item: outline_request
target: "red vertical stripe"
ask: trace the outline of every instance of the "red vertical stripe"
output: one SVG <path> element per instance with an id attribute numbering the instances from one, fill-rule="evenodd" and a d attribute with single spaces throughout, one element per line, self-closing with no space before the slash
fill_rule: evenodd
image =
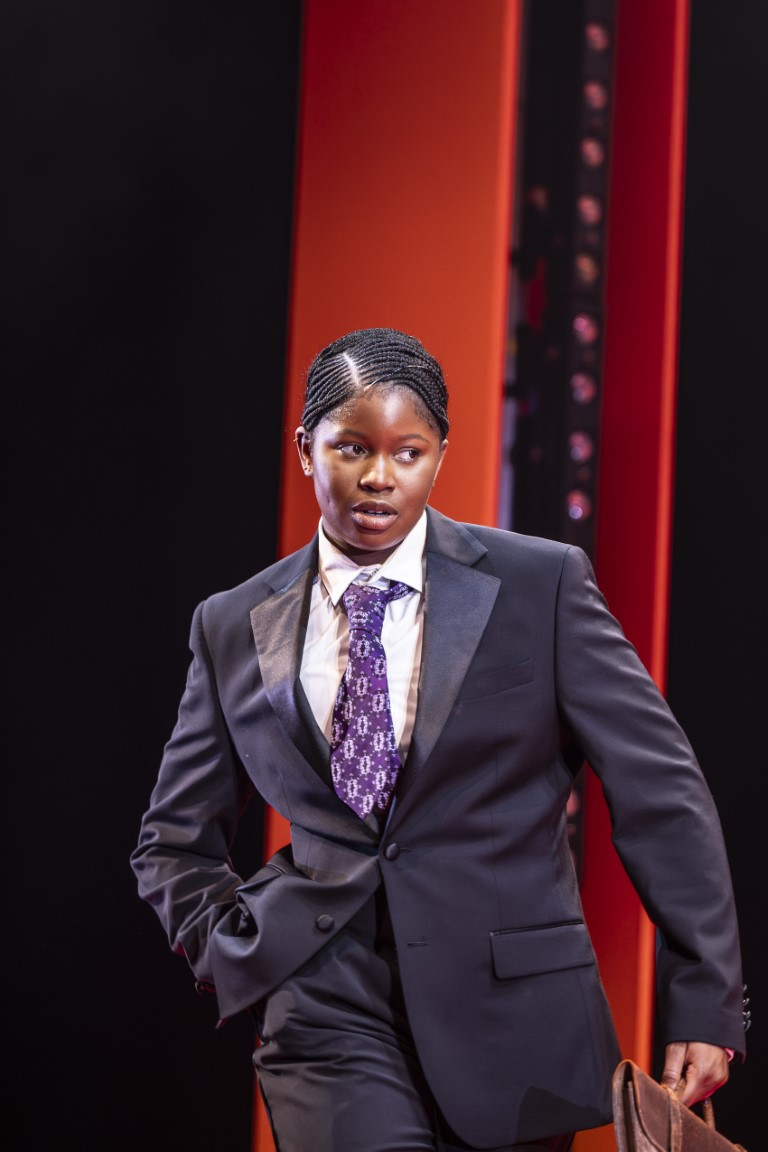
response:
<path id="1" fill-rule="evenodd" d="M 519 0 L 418 0 L 306 0 L 304 47 L 286 397 L 285 452 L 281 497 L 280 554 L 303 545 L 316 528 L 318 513 L 310 486 L 302 475 L 290 440 L 301 413 L 304 372 L 317 350 L 346 331 L 365 326 L 396 326 L 418 336 L 443 365 L 450 394 L 450 450 L 433 496 L 436 507 L 457 518 L 493 523 L 496 516 L 498 480 L 519 29 Z M 272 851 L 288 838 L 284 821 L 269 813 L 266 851 Z M 261 1102 L 256 1109 L 255 1146 L 261 1152 L 273 1148 Z"/>
<path id="2" fill-rule="evenodd" d="M 614 118 L 608 244 L 606 329 L 602 440 L 598 502 L 597 573 L 608 600 L 662 691 L 665 687 L 677 371 L 689 0 L 619 0 L 615 66 Z M 584 903 L 624 1053 L 648 1069 L 651 1061 L 654 961 L 654 933 L 610 843 L 609 819 L 599 786 L 589 780 L 585 821 Z M 616 1148 L 610 1128 L 577 1137 L 576 1152 L 607 1152 Z"/>

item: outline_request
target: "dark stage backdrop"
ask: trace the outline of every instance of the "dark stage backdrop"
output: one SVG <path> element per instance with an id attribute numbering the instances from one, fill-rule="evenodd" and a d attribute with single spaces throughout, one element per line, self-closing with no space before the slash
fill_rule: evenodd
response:
<path id="1" fill-rule="evenodd" d="M 6 1108 L 4 1146 L 22 1151 L 67 1147 L 81 1151 L 248 1152 L 253 1034 L 245 1016 L 216 1031 L 213 998 L 197 996 L 183 960 L 172 955 L 153 910 L 139 901 L 128 860 L 184 684 L 191 613 L 201 597 L 242 580 L 275 558 L 299 51 L 301 4 L 289 1 L 103 0 L 9 0 L 2 40 L 5 120 L 12 137 L 2 163 L 9 245 L 2 246 L 7 295 L 2 312 L 14 370 L 7 388 L 15 408 L 11 548 L 14 581 L 4 600 L 14 644 L 10 668 L 15 749 L 6 762 L 4 887 L 13 915 L 5 940 L 5 996 L 13 1025 L 3 1047 L 14 1080 Z M 240 851 L 260 860 L 259 827 L 249 828 Z"/>
<path id="2" fill-rule="evenodd" d="M 733 1070 L 731 1081 L 715 1098 L 715 1119 L 724 1133 L 753 1152 L 766 1147 L 763 1099 L 768 1076 L 765 999 L 768 952 L 765 929 L 766 887 L 766 650 L 768 646 L 768 597 L 766 593 L 766 441 L 768 433 L 768 328 L 765 317 L 768 258 L 768 159 L 763 141 L 768 89 L 763 47 L 768 39 L 768 9 L 760 3 L 742 0 L 730 6 L 692 3 L 689 109 L 676 480 L 668 698 L 695 745 L 722 816 L 741 922 L 745 976 L 750 988 L 754 1024 L 748 1034 L 749 1053 L 746 1064 Z"/>

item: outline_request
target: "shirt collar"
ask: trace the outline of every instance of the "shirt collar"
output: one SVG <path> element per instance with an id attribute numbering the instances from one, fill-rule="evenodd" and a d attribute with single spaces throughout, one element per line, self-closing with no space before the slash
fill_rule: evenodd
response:
<path id="1" fill-rule="evenodd" d="M 421 593 L 424 587 L 424 557 L 426 541 L 427 517 L 424 511 L 416 524 L 391 555 L 379 566 L 361 567 L 339 550 L 329 539 L 325 533 L 321 521 L 318 529 L 319 545 L 318 570 L 320 579 L 332 601 L 333 605 L 337 606 L 348 586 L 364 574 L 374 586 L 383 581 L 401 582 Z"/>

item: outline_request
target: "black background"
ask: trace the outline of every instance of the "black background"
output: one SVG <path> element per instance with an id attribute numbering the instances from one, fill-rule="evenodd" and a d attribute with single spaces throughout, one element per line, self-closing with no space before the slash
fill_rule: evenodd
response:
<path id="1" fill-rule="evenodd" d="M 768 226 L 765 207 L 768 188 L 768 161 L 762 140 L 768 99 L 768 78 L 762 52 L 768 36 L 768 8 L 745 0 L 727 6 L 693 2 L 692 9 L 674 523 L 668 697 L 696 749 L 719 808 L 730 858 L 741 928 L 744 967 L 753 1018 L 747 1063 L 733 1070 L 731 1082 L 714 1097 L 715 1120 L 724 1133 L 753 1152 L 766 1147 L 765 1126 L 761 1119 L 764 1087 L 768 1081 L 764 983 L 768 967 L 766 922 L 766 831 L 765 652 L 768 645 L 768 623 L 765 470 L 768 417 L 768 349 L 765 317 Z"/>
<path id="2" fill-rule="evenodd" d="M 284 0 L 244 3 L 12 0 L 4 8 L 6 259 L 3 310 L 13 443 L 5 453 L 11 543 L 3 570 L 13 747 L 8 759 L 4 877 L 12 924 L 5 938 L 4 992 L 11 1009 L 12 1085 L 9 1148 L 248 1150 L 250 1137 L 252 1031 L 245 1017 L 216 1032 L 213 1003 L 195 995 L 182 961 L 171 955 L 153 912 L 139 902 L 128 860 L 184 683 L 190 613 L 203 596 L 241 580 L 274 558 L 280 457 L 287 438 L 282 408 L 301 21 L 301 3 Z M 669 698 L 693 740 L 721 811 L 733 869 L 755 1020 L 749 1059 L 715 1101 L 719 1125 L 753 1152 L 761 1148 L 759 1088 L 766 1081 L 760 979 L 768 964 L 761 928 L 765 867 L 761 850 L 764 781 L 765 515 L 762 468 L 766 430 L 765 266 L 766 258 L 765 68 L 759 55 L 768 35 L 765 7 L 742 0 L 729 6 L 693 5 Z M 259 828 L 246 828 L 244 850 L 259 856 Z"/>
<path id="3" fill-rule="evenodd" d="M 12 255 L 6 311 L 14 369 L 11 393 L 15 408 L 12 593 L 4 598 L 16 642 L 11 665 L 16 746 L 10 761 L 11 806 L 5 805 L 5 886 L 12 899 L 13 929 L 5 944 L 5 995 L 12 1009 L 12 1043 L 4 1045 L 16 1083 L 10 1098 L 17 1134 L 4 1136 L 7 1147 L 122 1152 L 131 1148 L 246 1151 L 250 1147 L 253 1033 L 246 1015 L 216 1032 L 214 998 L 196 995 L 184 961 L 172 955 L 153 910 L 139 901 L 128 861 L 184 685 L 191 611 L 203 596 L 244 579 L 275 558 L 301 14 L 300 4 L 147 0 L 73 0 L 65 5 L 17 0 L 4 44 L 3 75 L 9 78 L 12 163 L 5 166 Z M 260 859 L 260 828 L 248 848 Z"/>

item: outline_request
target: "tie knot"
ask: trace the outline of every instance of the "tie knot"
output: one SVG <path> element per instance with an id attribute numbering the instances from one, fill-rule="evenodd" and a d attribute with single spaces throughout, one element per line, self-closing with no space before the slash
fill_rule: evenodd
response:
<path id="1" fill-rule="evenodd" d="M 379 588 L 354 583 L 349 585 L 342 598 L 347 611 L 350 630 L 366 630 L 380 637 L 387 604 L 392 600 L 399 599 L 410 592 L 410 587 L 400 582 L 390 584 L 389 588 Z"/>

